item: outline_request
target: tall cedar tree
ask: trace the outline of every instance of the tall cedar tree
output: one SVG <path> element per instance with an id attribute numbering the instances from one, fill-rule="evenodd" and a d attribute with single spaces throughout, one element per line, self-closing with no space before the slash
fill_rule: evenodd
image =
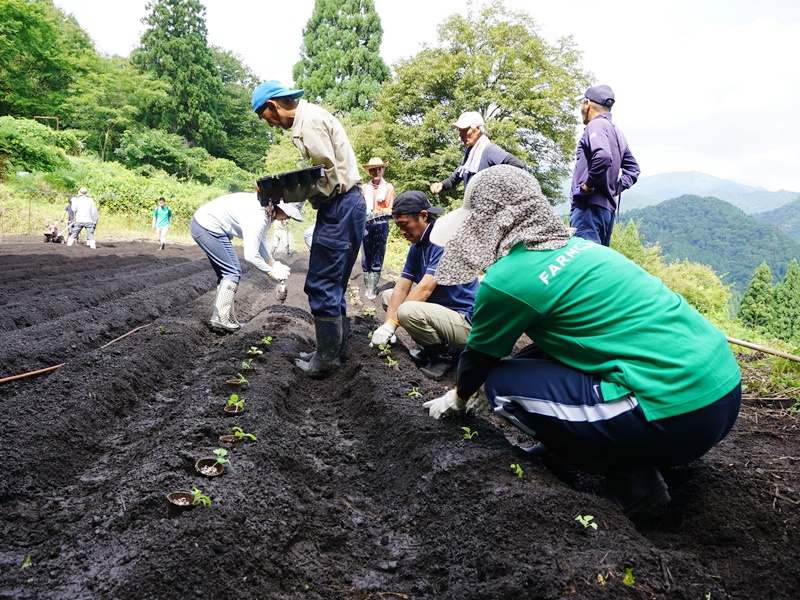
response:
<path id="1" fill-rule="evenodd" d="M 800 339 L 800 268 L 798 260 L 792 260 L 782 281 L 774 287 L 775 307 L 775 317 L 772 323 L 772 334 L 782 340 Z"/>
<path id="2" fill-rule="evenodd" d="M 770 330 L 775 317 L 774 292 L 772 284 L 773 278 L 769 266 L 764 262 L 755 270 L 752 278 L 743 296 L 738 316 L 744 324 L 758 331 L 766 331 Z"/>
<path id="3" fill-rule="evenodd" d="M 396 74 L 391 84 L 385 84 L 378 102 L 378 116 L 383 123 L 379 156 L 397 166 L 392 173 L 403 189 L 427 189 L 430 182 L 439 181 L 450 175 L 463 157 L 464 148 L 450 126 L 464 111 L 478 111 L 483 117 L 489 139 L 521 159 L 529 172 L 537 177 L 546 196 L 554 203 L 562 194 L 561 187 L 575 154 L 578 100 L 588 84 L 588 76 L 581 68 L 580 55 L 570 37 L 559 39 L 552 46 L 539 36 L 537 24 L 527 13 L 511 11 L 496 3 L 475 14 L 451 16 L 438 27 L 438 45 L 425 48 L 413 57 L 399 61 L 394 67 Z"/>
<path id="4" fill-rule="evenodd" d="M 143 72 L 150 72 L 157 78 L 168 82 L 172 91 L 168 100 L 160 109 L 152 114 L 150 125 L 184 137 L 190 142 L 202 146 L 213 154 L 224 144 L 226 136 L 217 113 L 223 92 L 223 84 L 208 42 L 204 6 L 197 0 L 154 0 L 145 6 L 151 12 L 141 21 L 149 27 L 141 37 L 140 46 L 133 51 L 130 61 Z"/>
<path id="5" fill-rule="evenodd" d="M 374 6 L 373 0 L 316 0 L 312 15 L 303 31 L 303 43 L 301 49 L 301 60 L 293 67 L 293 76 L 297 86 L 305 89 L 310 100 L 330 104 L 339 112 L 345 113 L 358 109 L 372 109 L 383 82 L 390 77 L 390 70 L 380 56 L 379 52 L 383 34 L 380 18 Z"/>

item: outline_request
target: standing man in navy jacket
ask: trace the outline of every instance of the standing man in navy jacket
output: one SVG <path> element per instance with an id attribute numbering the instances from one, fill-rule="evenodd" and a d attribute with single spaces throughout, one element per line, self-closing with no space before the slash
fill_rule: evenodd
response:
<path id="1" fill-rule="evenodd" d="M 635 185 L 641 169 L 631 152 L 624 135 L 613 123 L 610 111 L 615 101 L 612 89 L 606 85 L 598 85 L 587 89 L 581 105 L 581 112 L 585 129 L 577 147 L 577 158 L 572 181 L 572 199 L 570 217 L 570 225 L 576 229 L 576 235 L 609 247 L 613 229 L 614 213 L 618 209 L 617 198 L 621 192 Z"/>

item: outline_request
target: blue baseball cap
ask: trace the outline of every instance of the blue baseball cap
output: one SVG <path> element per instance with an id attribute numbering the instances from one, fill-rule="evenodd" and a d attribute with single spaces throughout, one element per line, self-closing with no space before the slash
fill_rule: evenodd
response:
<path id="1" fill-rule="evenodd" d="M 269 80 L 258 85 L 253 92 L 252 101 L 252 107 L 255 112 L 269 100 L 274 98 L 289 97 L 295 99 L 302 97 L 305 93 L 303 89 L 297 90 L 290 90 L 277 80 Z"/>

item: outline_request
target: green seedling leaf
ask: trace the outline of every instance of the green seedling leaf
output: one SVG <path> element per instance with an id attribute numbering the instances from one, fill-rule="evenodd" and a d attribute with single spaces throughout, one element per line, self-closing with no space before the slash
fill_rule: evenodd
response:
<path id="1" fill-rule="evenodd" d="M 230 460 L 224 458 L 228 453 L 228 451 L 219 447 L 212 452 L 217 456 L 217 464 L 223 465 L 230 464 Z"/>
<path id="2" fill-rule="evenodd" d="M 190 490 L 193 495 L 193 504 L 199 504 L 203 506 L 210 506 L 212 502 L 210 498 L 202 493 L 200 489 L 195 486 Z"/>
<path id="3" fill-rule="evenodd" d="M 518 477 L 520 479 L 524 478 L 523 477 L 523 471 L 522 467 L 518 464 L 511 464 L 510 467 Z"/>
<path id="4" fill-rule="evenodd" d="M 257 441 L 257 437 L 250 433 L 244 432 L 241 427 L 233 426 L 232 430 L 235 436 L 240 439 L 246 437 L 253 441 Z"/>
<path id="5" fill-rule="evenodd" d="M 624 584 L 629 586 L 633 586 L 635 582 L 635 580 L 633 576 L 633 568 L 626 568 L 626 573 L 624 579 L 623 577 L 623 582 Z"/>
<path id="6" fill-rule="evenodd" d="M 461 427 L 461 429 L 465 432 L 462 436 L 462 441 L 471 440 L 472 440 L 474 436 L 478 435 L 478 431 L 473 431 L 468 427 Z"/>
<path id="7" fill-rule="evenodd" d="M 595 530 L 599 527 L 594 521 L 594 517 L 590 515 L 577 515 L 575 518 L 576 521 L 586 529 L 591 528 Z"/>
<path id="8" fill-rule="evenodd" d="M 27 555 L 23 562 L 22 567 L 21 565 L 20 569 L 24 569 L 32 566 L 31 556 Z"/>
<path id="9" fill-rule="evenodd" d="M 408 392 L 407 396 L 412 397 L 421 397 L 422 395 L 419 391 L 419 386 L 415 386 Z"/>
<path id="10" fill-rule="evenodd" d="M 227 405 L 234 406 L 238 408 L 242 408 L 246 400 L 246 399 L 240 397 L 236 394 L 232 394 L 228 400 Z"/>

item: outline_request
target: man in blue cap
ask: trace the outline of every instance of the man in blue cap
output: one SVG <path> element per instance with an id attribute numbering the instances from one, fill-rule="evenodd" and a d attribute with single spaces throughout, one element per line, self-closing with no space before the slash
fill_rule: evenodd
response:
<path id="1" fill-rule="evenodd" d="M 639 165 L 633 156 L 624 135 L 613 123 L 610 111 L 615 101 L 612 89 L 605 84 L 588 88 L 581 105 L 581 112 L 585 129 L 578 145 L 577 158 L 572 181 L 572 199 L 570 217 L 570 225 L 576 229 L 576 235 L 609 247 L 613 228 L 614 214 L 618 207 L 617 199 L 622 192 L 635 184 L 640 173 Z"/>
<path id="2" fill-rule="evenodd" d="M 274 79 L 262 83 L 253 91 L 252 109 L 271 126 L 291 131 L 292 141 L 302 155 L 314 165 L 324 165 L 325 177 L 288 188 L 262 191 L 262 197 L 282 197 L 289 203 L 308 199 L 318 212 L 304 290 L 307 295 L 315 324 L 317 346 L 315 352 L 302 355 L 294 362 L 300 369 L 315 377 L 323 377 L 340 366 L 340 355 L 347 335 L 346 294 L 349 278 L 362 242 L 365 223 L 364 199 L 360 187 L 362 181 L 355 156 L 346 133 L 338 120 L 326 110 L 303 99 L 304 90 L 290 90 Z"/>

